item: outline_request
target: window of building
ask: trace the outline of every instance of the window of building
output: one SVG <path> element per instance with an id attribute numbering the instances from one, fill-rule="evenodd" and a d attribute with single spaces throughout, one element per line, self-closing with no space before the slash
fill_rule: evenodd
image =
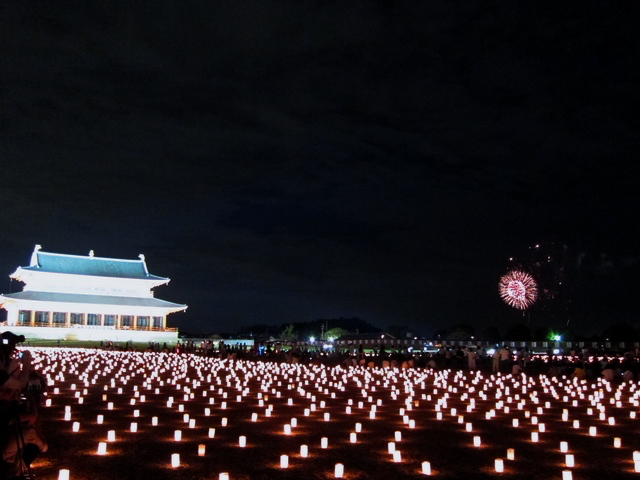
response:
<path id="1" fill-rule="evenodd" d="M 132 327 L 133 325 L 133 317 L 129 315 L 123 315 L 121 318 L 121 326 L 126 327 Z"/>
<path id="2" fill-rule="evenodd" d="M 107 326 L 114 326 L 115 324 L 115 315 L 111 315 L 107 314 L 108 315 L 104 315 L 104 325 Z"/>
<path id="3" fill-rule="evenodd" d="M 26 325 L 30 324 L 31 316 L 31 311 L 27 310 L 20 310 L 18 316 L 18 324 L 22 325 Z"/>
<path id="4" fill-rule="evenodd" d="M 57 325 L 64 325 L 65 323 L 65 313 L 63 312 L 53 312 L 53 323 Z"/>
<path id="5" fill-rule="evenodd" d="M 163 317 L 159 316 L 154 316 L 153 319 L 153 327 L 155 328 L 159 328 L 159 329 L 163 327 Z"/>
<path id="6" fill-rule="evenodd" d="M 35 314 L 36 318 L 35 318 L 37 323 L 46 324 L 48 324 L 49 320 L 49 312 L 37 311 Z"/>
<path id="7" fill-rule="evenodd" d="M 89 313 L 88 315 L 87 313 L 87 324 L 90 325 L 95 326 L 99 326 L 100 324 L 100 315 L 98 314 L 93 314 Z"/>
<path id="8" fill-rule="evenodd" d="M 140 328 L 148 328 L 149 326 L 149 316 L 139 316 L 137 320 L 137 327 Z"/>
<path id="9" fill-rule="evenodd" d="M 81 325 L 83 324 L 84 314 L 80 313 L 70 313 L 70 323 L 73 325 Z"/>

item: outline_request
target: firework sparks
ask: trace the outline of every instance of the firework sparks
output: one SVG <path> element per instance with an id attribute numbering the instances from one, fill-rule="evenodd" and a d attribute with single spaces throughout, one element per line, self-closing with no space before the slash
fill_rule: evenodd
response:
<path id="1" fill-rule="evenodd" d="M 500 294 L 505 303 L 517 309 L 524 310 L 531 306 L 536 301 L 538 290 L 536 282 L 532 276 L 525 272 L 518 270 L 514 270 L 501 277 L 499 285 Z"/>

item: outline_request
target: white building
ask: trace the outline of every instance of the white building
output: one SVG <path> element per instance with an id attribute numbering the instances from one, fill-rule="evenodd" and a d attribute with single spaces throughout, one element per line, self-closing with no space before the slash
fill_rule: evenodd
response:
<path id="1" fill-rule="evenodd" d="M 19 268 L 9 277 L 24 284 L 22 292 L 0 294 L 0 306 L 7 311 L 7 324 L 0 324 L 0 330 L 10 330 L 29 338 L 130 341 L 175 343 L 177 339 L 177 329 L 167 328 L 167 314 L 185 310 L 187 306 L 154 298 L 153 288 L 169 283 L 169 279 L 149 274 L 143 254 L 134 260 L 103 258 L 94 256 L 92 251 L 86 256 L 82 256 L 43 252 L 40 245 L 36 245 L 29 266 Z"/>

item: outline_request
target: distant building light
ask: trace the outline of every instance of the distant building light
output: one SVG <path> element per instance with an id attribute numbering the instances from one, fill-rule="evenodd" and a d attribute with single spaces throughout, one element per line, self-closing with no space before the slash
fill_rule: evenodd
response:
<path id="1" fill-rule="evenodd" d="M 562 338 L 561 335 L 556 335 L 552 338 L 556 341 L 561 341 Z"/>
<path id="2" fill-rule="evenodd" d="M 316 342 L 315 341 L 315 336 L 314 338 L 313 336 L 309 338 L 309 341 L 312 343 Z"/>

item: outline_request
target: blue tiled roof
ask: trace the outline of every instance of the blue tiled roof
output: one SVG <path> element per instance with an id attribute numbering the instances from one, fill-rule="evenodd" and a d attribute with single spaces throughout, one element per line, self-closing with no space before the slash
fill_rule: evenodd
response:
<path id="1" fill-rule="evenodd" d="M 83 256 L 69 255 L 36 251 L 36 258 L 37 264 L 22 268 L 25 270 L 94 276 L 140 279 L 167 280 L 165 278 L 148 274 L 144 260 L 131 260 L 104 258 L 91 256 Z"/>
<path id="2" fill-rule="evenodd" d="M 187 306 L 166 301 L 152 297 L 125 297 L 113 296 L 93 295 L 73 294 L 49 292 L 27 291 L 1 295 L 2 297 L 11 299 L 50 302 L 71 303 L 96 304 L 107 305 L 137 307 L 153 307 L 168 308 L 174 310 L 182 310 L 187 308 Z"/>

